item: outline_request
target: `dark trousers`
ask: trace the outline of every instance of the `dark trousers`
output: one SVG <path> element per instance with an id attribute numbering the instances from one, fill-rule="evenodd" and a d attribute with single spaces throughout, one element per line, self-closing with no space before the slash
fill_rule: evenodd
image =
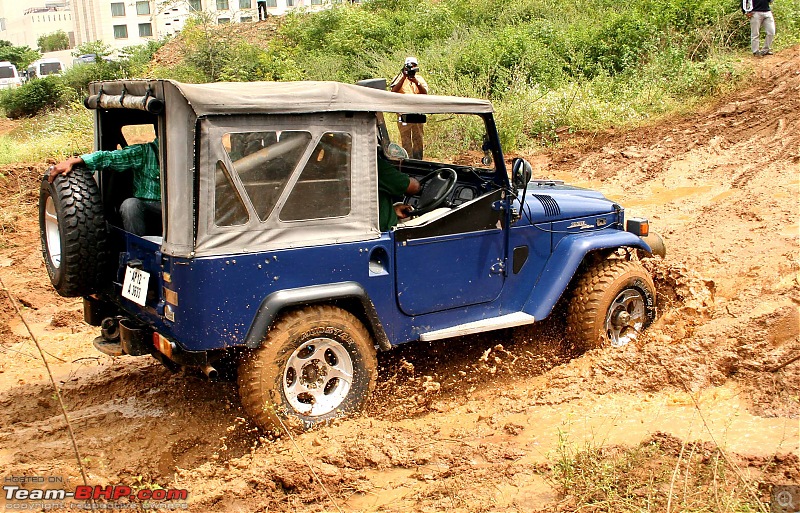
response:
<path id="1" fill-rule="evenodd" d="M 129 232 L 136 235 L 161 235 L 161 202 L 154 200 L 145 200 L 132 197 L 124 200 L 120 207 L 120 213 L 122 220 L 124 229 Z"/>
<path id="2" fill-rule="evenodd" d="M 260 22 L 262 20 L 266 20 L 268 16 L 267 9 L 267 2 L 265 1 L 257 1 L 258 18 Z M 262 11 L 263 12 L 263 19 L 262 17 Z"/>

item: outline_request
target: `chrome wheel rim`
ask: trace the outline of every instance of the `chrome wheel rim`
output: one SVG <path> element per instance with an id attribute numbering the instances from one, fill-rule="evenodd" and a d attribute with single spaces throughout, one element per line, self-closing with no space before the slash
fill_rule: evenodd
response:
<path id="1" fill-rule="evenodd" d="M 52 197 L 47 197 L 45 208 L 45 235 L 47 246 L 47 252 L 51 265 L 56 269 L 60 268 L 61 258 L 61 244 L 58 218 Z"/>
<path id="2" fill-rule="evenodd" d="M 636 339 L 644 326 L 646 318 L 645 302 L 642 293 L 634 289 L 625 289 L 617 295 L 610 305 L 605 322 L 605 333 L 612 347 L 621 347 Z"/>
<path id="3" fill-rule="evenodd" d="M 351 390 L 353 378 L 353 362 L 349 354 L 342 344 L 329 338 L 315 338 L 301 344 L 291 355 L 287 361 L 283 375 L 283 392 L 289 404 L 300 414 L 311 417 L 324 415 L 334 410 L 344 402 Z"/>

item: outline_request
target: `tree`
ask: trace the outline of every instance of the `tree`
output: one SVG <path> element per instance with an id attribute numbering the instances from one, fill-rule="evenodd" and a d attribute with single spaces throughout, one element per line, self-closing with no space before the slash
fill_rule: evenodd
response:
<path id="1" fill-rule="evenodd" d="M 149 41 L 145 44 L 125 47 L 119 51 L 119 61 L 124 75 L 128 78 L 142 77 L 147 75 L 148 68 L 155 54 L 167 41 L 167 39 L 163 39 L 158 41 Z"/>
<path id="2" fill-rule="evenodd" d="M 69 36 L 62 30 L 58 30 L 58 31 L 48 34 L 40 36 L 37 40 L 37 44 L 41 52 L 48 52 L 69 49 Z"/>
<path id="3" fill-rule="evenodd" d="M 98 61 L 111 54 L 112 51 L 111 47 L 100 40 L 94 41 L 84 43 L 75 48 L 72 53 L 76 57 L 81 55 L 94 54 Z"/>
<path id="4" fill-rule="evenodd" d="M 18 47 L 5 40 L 0 40 L 0 61 L 9 61 L 17 67 L 17 69 L 24 69 L 31 63 L 41 57 L 41 55 L 38 51 L 34 50 L 27 46 Z"/>

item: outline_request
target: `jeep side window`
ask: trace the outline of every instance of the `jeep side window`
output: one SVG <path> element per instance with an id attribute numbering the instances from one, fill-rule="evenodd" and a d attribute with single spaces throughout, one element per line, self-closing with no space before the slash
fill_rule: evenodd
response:
<path id="1" fill-rule="evenodd" d="M 227 170 L 222 161 L 218 161 L 215 174 L 215 224 L 218 226 L 230 226 L 246 224 L 249 220 L 249 215 L 243 202 L 234 186 Z"/>
<path id="2" fill-rule="evenodd" d="M 306 150 L 312 138 L 310 132 L 300 131 L 265 131 L 258 132 L 228 133 L 223 138 L 223 146 L 233 162 L 233 172 L 237 174 L 260 220 L 264 221 L 270 216 L 290 177 Z M 215 195 L 225 192 L 217 188 Z"/>
<path id="3" fill-rule="evenodd" d="M 350 190 L 351 170 L 351 155 L 352 139 L 350 134 L 341 132 L 326 132 L 321 138 L 311 155 L 280 213 L 280 220 L 290 221 L 336 217 L 349 215 L 351 206 Z"/>

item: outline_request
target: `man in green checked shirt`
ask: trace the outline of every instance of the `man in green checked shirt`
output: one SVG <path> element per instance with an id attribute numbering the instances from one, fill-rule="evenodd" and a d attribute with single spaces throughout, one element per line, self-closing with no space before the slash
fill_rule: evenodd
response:
<path id="1" fill-rule="evenodd" d="M 120 172 L 131 171 L 133 175 L 133 189 L 134 197 L 125 199 L 119 208 L 124 230 L 136 235 L 147 235 L 146 216 L 161 216 L 161 203 L 158 154 L 158 138 L 150 142 L 131 145 L 121 149 L 112 151 L 99 151 L 70 158 L 55 165 L 50 168 L 48 180 L 52 183 L 57 175 L 70 172 L 75 165 L 84 165 L 93 172 L 102 169 L 109 169 Z"/>

